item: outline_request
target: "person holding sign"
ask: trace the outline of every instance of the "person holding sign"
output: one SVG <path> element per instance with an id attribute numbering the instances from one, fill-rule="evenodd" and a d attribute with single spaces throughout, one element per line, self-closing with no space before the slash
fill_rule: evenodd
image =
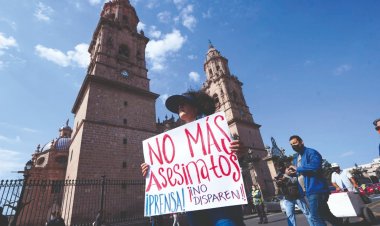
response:
<path id="1" fill-rule="evenodd" d="M 192 185 L 198 185 L 199 190 L 206 191 L 207 187 L 204 183 L 208 183 L 212 180 L 210 174 L 215 178 L 222 177 L 218 170 L 235 175 L 240 178 L 241 173 L 237 161 L 236 153 L 241 151 L 242 147 L 239 140 L 232 140 L 229 147 L 231 152 L 229 155 L 233 162 L 230 166 L 229 171 L 223 171 L 222 167 L 229 163 L 227 158 L 221 154 L 222 157 L 218 160 L 213 159 L 214 156 L 210 155 L 210 150 L 216 146 L 215 137 L 209 129 L 212 126 L 208 124 L 207 137 L 203 138 L 200 132 L 201 124 L 197 128 L 198 133 L 194 136 L 187 131 L 188 142 L 200 144 L 206 139 L 210 142 L 210 139 L 214 138 L 214 143 L 208 143 L 208 153 L 206 147 L 202 145 L 204 153 L 204 158 L 209 157 L 213 165 L 210 168 L 196 165 L 209 160 L 207 159 L 198 159 L 191 162 L 192 168 L 187 168 L 191 164 L 182 164 L 182 169 L 174 167 L 167 169 L 162 167 L 157 172 L 157 176 L 150 180 L 154 186 L 159 187 L 158 190 L 162 190 L 161 183 L 166 185 L 169 180 L 175 176 L 182 179 L 181 184 L 186 183 L 192 179 L 189 175 L 189 171 L 198 170 L 198 183 L 194 182 L 196 178 L 188 184 Z M 181 95 L 173 95 L 167 99 L 165 105 L 170 111 L 179 115 L 179 118 L 187 124 L 214 113 L 215 107 L 213 99 L 208 95 L 202 91 L 189 91 Z M 215 204 L 212 208 L 190 211 L 189 208 L 185 208 L 187 221 L 190 226 L 244 226 L 242 209 L 240 205 L 223 207 L 219 207 Z M 198 202 L 197 205 L 204 206 L 210 203 L 233 198 L 235 193 L 233 192 L 229 193 L 227 185 L 224 192 L 220 192 L 216 194 L 209 194 L 198 197 L 194 195 L 197 190 L 187 187 L 193 202 Z M 175 199 L 176 196 L 181 197 L 182 193 L 178 192 L 176 193 L 171 193 L 171 196 L 157 195 L 152 200 L 158 207 L 168 199 Z M 144 177 L 148 175 L 152 178 L 152 174 L 150 167 L 146 162 L 141 165 L 142 173 Z M 190 147 L 189 153 L 189 158 L 194 158 L 198 153 Z M 172 148 L 174 153 L 174 144 L 169 135 L 163 138 L 163 140 L 169 140 L 173 146 Z M 163 178 L 163 175 L 168 175 L 162 183 L 159 182 L 157 178 Z M 154 158 L 158 159 L 159 154 L 154 153 Z M 146 192 L 151 188 L 150 182 L 147 187 Z M 189 145 L 185 142 L 182 142 L 180 146 Z M 169 197 L 167 198 L 162 198 L 162 202 L 156 200 L 162 197 Z M 153 153 L 151 145 L 149 143 L 149 150 Z M 216 123 L 217 117 L 213 121 L 208 123 Z M 173 183 L 179 184 L 177 178 Z M 216 125 L 217 129 L 222 130 L 220 126 Z M 153 154 L 151 154 L 150 159 L 152 163 Z M 244 193 L 244 188 L 242 184 L 242 193 Z M 223 142 L 222 148 L 226 149 Z M 228 137 L 229 142 L 232 139 Z M 205 180 L 199 183 L 201 179 Z M 174 154 L 173 155 L 172 159 L 167 159 L 172 161 Z M 222 163 L 220 159 L 224 159 Z M 185 151 L 185 148 L 180 149 Z"/>

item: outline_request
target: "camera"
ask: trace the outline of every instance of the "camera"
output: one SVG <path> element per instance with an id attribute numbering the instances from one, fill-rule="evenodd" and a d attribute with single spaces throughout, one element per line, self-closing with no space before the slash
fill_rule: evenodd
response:
<path id="1" fill-rule="evenodd" d="M 276 179 L 277 181 L 282 179 L 284 175 L 283 173 L 279 173 L 275 178 L 274 176 L 275 181 Z"/>

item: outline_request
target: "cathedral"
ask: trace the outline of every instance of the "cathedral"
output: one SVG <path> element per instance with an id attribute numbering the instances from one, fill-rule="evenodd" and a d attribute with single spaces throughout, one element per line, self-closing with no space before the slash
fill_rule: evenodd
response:
<path id="1" fill-rule="evenodd" d="M 32 157 L 33 166 L 29 171 L 28 180 L 74 181 L 106 178 L 112 180 L 142 180 L 140 165 L 143 161 L 142 141 L 162 132 L 167 129 L 179 126 L 183 123 L 173 117 L 157 122 L 156 117 L 155 103 L 159 95 L 150 91 L 148 73 L 145 57 L 145 49 L 149 40 L 142 31 L 136 30 L 139 19 L 135 10 L 128 0 L 112 0 L 105 4 L 100 15 L 99 21 L 95 29 L 89 48 L 91 59 L 85 78 L 71 110 L 74 115 L 74 121 L 71 129 L 67 120 L 66 125 L 59 129 L 59 137 L 42 146 L 38 146 Z M 207 78 L 201 88 L 214 99 L 217 111 L 225 111 L 232 136 L 241 140 L 248 150 L 240 161 L 247 194 L 253 184 L 259 184 L 265 196 L 272 196 L 276 192 L 272 179 L 275 175 L 274 166 L 267 154 L 260 132 L 260 125 L 255 122 L 244 98 L 241 81 L 230 72 L 227 59 L 210 42 L 203 66 Z M 74 189 L 69 195 L 65 195 L 58 207 L 53 207 L 61 210 L 68 225 L 83 216 L 83 202 L 98 202 L 92 198 L 93 193 L 90 189 L 84 193 L 79 193 L 80 189 Z M 131 208 L 143 210 L 144 200 L 144 193 L 138 195 L 130 195 L 128 201 L 132 202 Z M 106 194 L 112 199 L 120 198 L 111 198 L 112 194 Z M 131 201 L 131 196 L 136 200 Z"/>

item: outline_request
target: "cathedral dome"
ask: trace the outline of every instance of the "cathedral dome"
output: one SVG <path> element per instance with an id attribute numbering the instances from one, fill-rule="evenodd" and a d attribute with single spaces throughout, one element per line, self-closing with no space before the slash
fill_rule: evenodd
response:
<path id="1" fill-rule="evenodd" d="M 71 138 L 65 137 L 60 137 L 62 138 L 58 138 L 54 144 L 54 148 L 57 150 L 68 150 L 70 146 L 71 142 Z"/>
<path id="2" fill-rule="evenodd" d="M 52 141 L 47 143 L 42 147 L 40 151 L 42 152 L 50 150 L 52 148 L 55 141 L 54 140 Z"/>
<path id="3" fill-rule="evenodd" d="M 39 150 L 39 146 L 37 149 L 37 152 L 43 152 L 51 150 L 51 149 L 60 151 L 64 150 L 68 150 L 70 146 L 71 142 L 71 136 L 72 130 L 70 126 L 67 124 L 69 124 L 69 120 L 67 120 L 66 123 L 66 125 L 62 126 L 59 130 L 59 137 L 54 139 L 51 141 L 47 143 Z"/>
<path id="4" fill-rule="evenodd" d="M 71 138 L 65 137 L 60 137 L 55 139 L 50 142 L 49 142 L 42 147 L 41 152 L 47 151 L 53 149 L 59 151 L 68 150 L 70 146 L 71 142 Z"/>

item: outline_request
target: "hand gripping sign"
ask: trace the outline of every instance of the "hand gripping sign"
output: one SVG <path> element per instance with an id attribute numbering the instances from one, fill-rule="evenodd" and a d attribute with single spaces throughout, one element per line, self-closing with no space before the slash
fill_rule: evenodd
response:
<path id="1" fill-rule="evenodd" d="M 240 166 L 236 155 L 230 151 L 229 147 L 231 139 L 229 135 L 229 131 L 226 118 L 224 112 L 219 112 L 212 115 L 163 133 L 143 141 L 143 146 L 145 162 L 150 166 L 150 170 L 146 178 L 145 201 L 144 216 L 152 216 L 179 212 L 190 211 L 236 205 L 246 204 L 247 200 L 242 179 Z"/>

